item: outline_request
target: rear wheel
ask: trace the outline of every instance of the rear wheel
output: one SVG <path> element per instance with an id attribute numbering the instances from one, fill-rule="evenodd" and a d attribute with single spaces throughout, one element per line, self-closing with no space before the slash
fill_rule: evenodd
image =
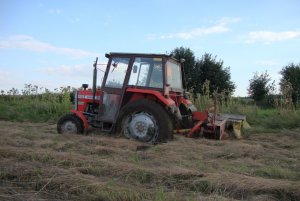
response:
<path id="1" fill-rule="evenodd" d="M 156 143 L 158 141 L 162 141 L 167 140 L 168 136 L 172 136 L 172 130 L 173 126 L 170 118 L 166 111 L 162 107 L 162 106 L 152 101 L 147 100 L 143 99 L 128 104 L 124 106 L 120 115 L 120 121 L 121 133 L 126 137 L 135 139 L 140 141 Z"/>
<path id="2" fill-rule="evenodd" d="M 61 134 L 82 134 L 83 132 L 83 124 L 81 119 L 80 118 L 73 114 L 68 114 L 60 118 L 57 124 L 57 132 Z"/>

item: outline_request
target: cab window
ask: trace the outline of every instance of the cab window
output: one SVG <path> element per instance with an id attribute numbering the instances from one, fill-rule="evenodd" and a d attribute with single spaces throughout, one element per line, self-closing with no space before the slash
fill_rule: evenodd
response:
<path id="1" fill-rule="evenodd" d="M 181 70 L 180 65 L 170 60 L 166 62 L 167 72 L 167 84 L 169 84 L 171 88 L 180 89 L 182 89 L 182 83 Z"/>
<path id="2" fill-rule="evenodd" d="M 120 88 L 122 88 L 127 70 L 129 64 L 130 58 L 123 58 L 115 57 L 117 58 L 112 58 L 111 64 L 109 70 L 107 78 L 105 85 L 105 87 Z"/>
<path id="3" fill-rule="evenodd" d="M 136 57 L 134 61 L 128 85 L 131 85 L 158 88 L 163 88 L 162 58 L 152 58 Z"/>

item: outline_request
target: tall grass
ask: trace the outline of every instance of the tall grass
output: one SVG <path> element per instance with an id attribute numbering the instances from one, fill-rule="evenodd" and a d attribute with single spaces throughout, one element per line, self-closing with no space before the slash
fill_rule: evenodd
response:
<path id="1" fill-rule="evenodd" d="M 291 98 L 287 96 L 275 96 L 268 101 L 269 105 L 257 105 L 253 100 L 246 98 L 239 98 L 231 97 L 228 92 L 209 94 L 209 81 L 203 85 L 204 95 L 197 95 L 193 97 L 193 100 L 195 105 L 199 111 L 204 111 L 214 106 L 217 113 L 228 113 L 245 115 L 248 122 L 254 131 L 262 131 L 299 128 L 300 116 L 300 110 L 295 108 L 291 103 Z M 0 119 L 14 121 L 30 121 L 35 122 L 56 121 L 61 116 L 66 113 L 68 113 L 72 106 L 70 98 L 71 91 L 75 90 L 68 87 L 61 87 L 51 91 L 45 88 L 30 84 L 25 84 L 25 87 L 20 91 L 14 88 L 10 90 L 6 91 L 1 90 L 0 99 Z"/>
<path id="2" fill-rule="evenodd" d="M 72 105 L 70 98 L 71 87 L 62 87 L 55 89 L 52 91 L 42 87 L 38 87 L 37 85 L 25 84 L 25 88 L 20 91 L 13 88 L 8 91 L 1 90 L 0 101 L 0 119 L 6 120 L 17 121 L 23 121 L 42 122 L 47 121 L 56 120 L 62 115 L 66 113 L 71 109 Z"/>
<path id="3" fill-rule="evenodd" d="M 284 97 L 276 96 L 267 100 L 268 104 L 261 105 L 257 105 L 252 99 L 246 98 L 235 98 L 230 96 L 226 96 L 226 91 L 221 93 L 207 94 L 194 96 L 194 103 L 198 110 L 203 111 L 213 106 L 217 113 L 225 113 L 245 115 L 248 123 L 252 126 L 252 131 L 271 131 L 283 129 L 292 129 L 300 127 L 300 110 L 295 107 L 291 104 L 290 100 Z"/>

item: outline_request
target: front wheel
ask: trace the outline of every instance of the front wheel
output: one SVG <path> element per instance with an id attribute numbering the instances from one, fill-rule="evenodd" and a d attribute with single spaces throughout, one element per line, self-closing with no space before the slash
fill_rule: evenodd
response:
<path id="1" fill-rule="evenodd" d="M 84 129 L 83 126 L 82 120 L 80 118 L 73 114 L 68 114 L 60 118 L 57 124 L 57 132 L 61 134 L 82 134 Z"/>
<path id="2" fill-rule="evenodd" d="M 172 135 L 172 130 L 173 126 L 170 118 L 166 111 L 162 107 L 162 106 L 152 101 L 147 100 L 143 98 L 142 100 L 138 100 L 134 102 L 129 103 L 122 109 L 120 121 L 121 127 L 121 133 L 126 137 L 135 139 L 144 142 L 152 142 L 153 144 L 159 141 L 165 141 L 168 137 Z"/>

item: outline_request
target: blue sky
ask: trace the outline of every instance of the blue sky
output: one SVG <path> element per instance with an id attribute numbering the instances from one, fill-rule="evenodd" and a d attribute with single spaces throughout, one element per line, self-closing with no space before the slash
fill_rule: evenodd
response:
<path id="1" fill-rule="evenodd" d="M 116 1 L 36 0 L 0 0 L 0 89 L 23 88 L 25 83 L 37 84 L 51 89 L 62 86 L 70 86 L 79 87 L 83 83 L 91 84 L 92 76 L 92 64 L 97 55 L 102 63 L 106 62 L 104 54 L 108 52 L 124 52 L 167 53 L 180 46 L 191 48 L 199 59 L 206 52 L 217 56 L 224 61 L 224 67 L 230 66 L 232 79 L 237 86 L 235 96 L 246 96 L 249 82 L 255 72 L 268 72 L 278 84 L 280 78 L 279 71 L 290 62 L 300 63 L 300 0 L 256 0 L 250 1 L 226 0 L 182 0 Z"/>

